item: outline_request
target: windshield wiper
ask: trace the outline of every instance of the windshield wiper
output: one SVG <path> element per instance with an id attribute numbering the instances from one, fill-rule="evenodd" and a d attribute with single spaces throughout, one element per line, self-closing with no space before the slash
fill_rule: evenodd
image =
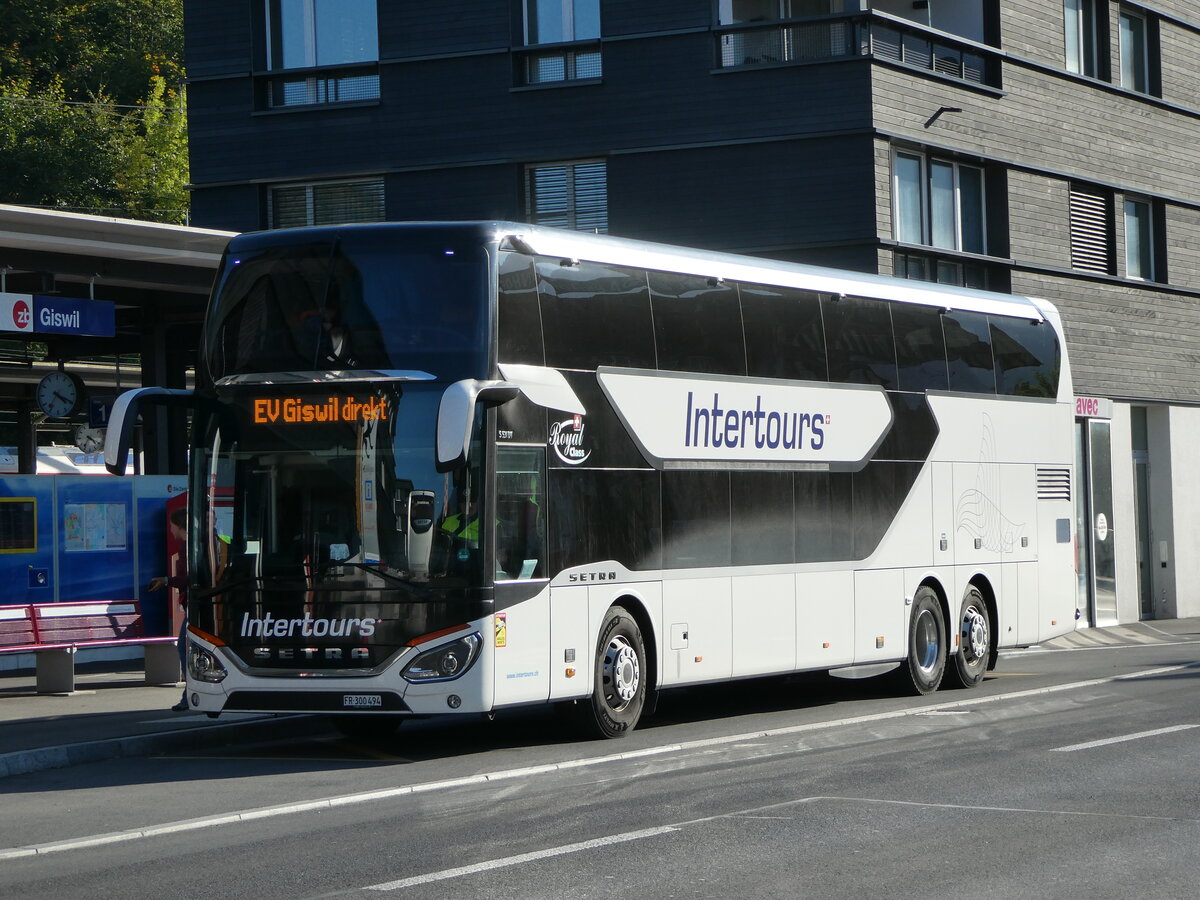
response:
<path id="1" fill-rule="evenodd" d="M 417 585 L 390 571 L 381 570 L 377 564 L 372 564 L 348 562 L 331 562 L 321 566 L 319 573 L 323 577 L 328 575 L 329 570 L 336 567 L 356 569 L 379 577 L 386 580 L 390 584 L 418 597 L 426 597 L 429 593 L 429 588 Z"/>

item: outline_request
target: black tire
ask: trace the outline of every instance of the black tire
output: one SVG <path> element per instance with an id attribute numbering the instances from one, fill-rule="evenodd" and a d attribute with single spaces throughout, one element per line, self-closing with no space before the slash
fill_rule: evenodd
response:
<path id="1" fill-rule="evenodd" d="M 901 690 L 920 695 L 928 695 L 937 690 L 945 673 L 947 656 L 945 622 L 940 601 L 935 591 L 927 586 L 919 588 L 914 598 L 909 625 L 907 657 L 895 674 Z"/>
<path id="2" fill-rule="evenodd" d="M 956 687 L 971 688 L 981 683 L 990 665 L 993 653 L 993 639 L 991 619 L 986 602 L 978 589 L 971 586 L 964 595 L 955 625 L 955 632 L 958 636 L 958 651 L 952 658 L 952 664 L 948 666 L 949 683 Z"/>
<path id="3" fill-rule="evenodd" d="M 398 715 L 378 714 L 345 714 L 328 717 L 332 725 L 344 736 L 351 739 L 368 741 L 388 738 L 402 723 L 404 717 Z"/>
<path id="4" fill-rule="evenodd" d="M 594 668 L 594 688 L 591 697 L 577 704 L 580 726 L 587 735 L 607 739 L 624 737 L 636 727 L 645 705 L 647 694 L 647 671 L 644 641 L 636 621 L 623 607 L 615 606 L 608 610 L 599 632 Z"/>

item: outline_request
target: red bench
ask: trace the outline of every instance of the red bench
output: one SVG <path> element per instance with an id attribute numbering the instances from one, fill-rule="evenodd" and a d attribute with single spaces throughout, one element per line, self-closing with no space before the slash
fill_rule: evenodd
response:
<path id="1" fill-rule="evenodd" d="M 32 652 L 36 654 L 36 684 L 39 693 L 69 693 L 75 690 L 74 660 L 77 649 L 93 647 L 143 646 L 145 679 L 147 684 L 172 684 L 178 682 L 181 675 L 175 637 L 149 637 L 145 635 L 140 603 L 136 600 L 110 601 L 84 601 L 0 606 L 0 652 Z"/>

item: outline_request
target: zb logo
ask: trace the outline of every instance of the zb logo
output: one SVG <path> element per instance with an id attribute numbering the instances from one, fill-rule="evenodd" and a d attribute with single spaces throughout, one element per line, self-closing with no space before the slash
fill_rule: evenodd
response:
<path id="1" fill-rule="evenodd" d="M 18 300 L 13 306 L 12 310 L 13 320 L 16 327 L 20 330 L 25 330 L 29 328 L 31 323 L 31 310 L 29 304 L 23 300 Z"/>

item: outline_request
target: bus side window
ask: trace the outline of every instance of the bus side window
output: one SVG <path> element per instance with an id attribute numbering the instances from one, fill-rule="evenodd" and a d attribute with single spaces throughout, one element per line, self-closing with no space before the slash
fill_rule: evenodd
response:
<path id="1" fill-rule="evenodd" d="M 545 481 L 545 447 L 504 447 L 497 447 L 496 502 L 496 579 L 501 580 L 544 578 L 547 571 L 546 558 L 544 485 Z"/>

